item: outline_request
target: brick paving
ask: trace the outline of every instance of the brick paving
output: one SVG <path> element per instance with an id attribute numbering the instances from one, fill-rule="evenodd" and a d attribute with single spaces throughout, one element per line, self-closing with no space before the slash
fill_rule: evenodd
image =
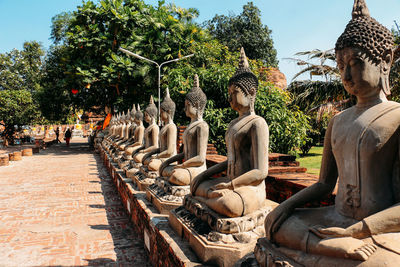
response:
<path id="1" fill-rule="evenodd" d="M 74 138 L 70 148 L 66 148 L 64 144 L 52 146 L 31 157 L 23 157 L 22 161 L 10 162 L 10 166 L 0 167 L 0 266 L 75 266 L 79 265 L 136 266 L 150 266 L 147 260 L 143 242 L 133 230 L 114 185 L 99 157 L 89 150 L 85 139 Z"/>

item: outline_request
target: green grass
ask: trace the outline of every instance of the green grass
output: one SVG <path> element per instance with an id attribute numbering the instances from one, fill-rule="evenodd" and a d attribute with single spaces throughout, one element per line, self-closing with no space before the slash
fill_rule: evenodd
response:
<path id="1" fill-rule="evenodd" d="M 296 160 L 300 162 L 300 166 L 308 168 L 307 169 L 307 173 L 318 175 L 319 175 L 321 162 L 322 158 L 323 148 L 322 146 L 314 146 L 316 147 L 312 147 L 308 155 L 301 157 L 301 156 Z"/>

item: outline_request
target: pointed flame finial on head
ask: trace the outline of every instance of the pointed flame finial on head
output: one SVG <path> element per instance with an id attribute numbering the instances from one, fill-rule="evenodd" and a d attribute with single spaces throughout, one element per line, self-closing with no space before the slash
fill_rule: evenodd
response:
<path id="1" fill-rule="evenodd" d="M 240 52 L 239 65 L 239 69 L 248 68 L 249 68 L 249 64 L 246 56 L 245 51 L 243 47 L 242 46 Z"/>
<path id="2" fill-rule="evenodd" d="M 152 95 L 151 94 L 150 100 L 150 104 L 154 104 L 154 100 Z"/>
<path id="3" fill-rule="evenodd" d="M 198 74 L 195 74 L 194 79 L 193 89 L 194 88 L 200 88 L 199 83 L 199 79 Z"/>
<path id="4" fill-rule="evenodd" d="M 140 105 L 138 103 L 137 105 L 137 111 L 142 111 L 140 109 Z"/>
<path id="5" fill-rule="evenodd" d="M 170 98 L 169 88 L 167 86 L 165 93 L 165 98 Z"/>
<path id="6" fill-rule="evenodd" d="M 352 14 L 352 18 L 355 19 L 359 17 L 370 17 L 370 13 L 365 1 L 366 0 L 355 0 L 354 2 Z"/>
<path id="7" fill-rule="evenodd" d="M 131 110 L 131 114 L 133 117 L 136 112 L 136 108 L 134 103 Z"/>

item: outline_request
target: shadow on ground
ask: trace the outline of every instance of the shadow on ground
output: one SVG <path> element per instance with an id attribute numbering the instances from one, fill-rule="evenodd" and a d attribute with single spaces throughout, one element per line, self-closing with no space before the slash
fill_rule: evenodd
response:
<path id="1" fill-rule="evenodd" d="M 107 224 L 89 225 L 90 228 L 100 231 L 109 231 L 112 237 L 114 250 L 116 256 L 116 260 L 104 257 L 92 259 L 83 259 L 90 266 L 96 265 L 103 266 L 151 266 L 148 262 L 148 258 L 144 248 L 144 244 L 132 227 L 129 218 L 124 209 L 116 188 L 112 180 L 98 154 L 94 154 L 94 160 L 89 165 L 89 174 L 98 176 L 95 178 L 91 177 L 89 183 L 97 183 L 101 184 L 101 191 L 88 191 L 89 194 L 102 194 L 104 198 L 104 205 L 95 204 L 87 205 L 91 208 L 96 209 L 105 209 L 107 218 Z M 55 144 L 45 150 L 40 150 L 40 154 L 47 155 L 51 155 L 58 157 L 69 156 L 73 154 L 92 154 L 95 152 L 90 149 L 87 142 L 75 142 L 70 144 L 70 147 L 66 147 L 65 143 L 59 144 Z"/>

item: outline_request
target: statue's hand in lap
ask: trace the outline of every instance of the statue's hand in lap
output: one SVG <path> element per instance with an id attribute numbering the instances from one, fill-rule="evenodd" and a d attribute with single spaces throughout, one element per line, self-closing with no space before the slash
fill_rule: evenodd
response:
<path id="1" fill-rule="evenodd" d="M 232 191 L 228 189 L 221 189 L 219 190 L 214 190 L 209 192 L 208 194 L 208 198 L 219 198 L 231 193 Z"/>
<path id="2" fill-rule="evenodd" d="M 310 228 L 310 231 L 321 238 L 343 237 L 352 237 L 356 238 L 361 239 L 371 236 L 371 234 L 367 226 L 361 221 L 346 228 L 336 227 L 330 227 L 326 228 L 317 226 Z"/>
<path id="3" fill-rule="evenodd" d="M 273 240 L 273 235 L 278 231 L 280 227 L 287 218 L 291 216 L 293 209 L 287 202 L 283 202 L 277 207 L 268 214 L 265 221 L 265 228 L 266 236 L 269 240 Z"/>
<path id="4" fill-rule="evenodd" d="M 175 169 L 183 169 L 184 168 L 182 164 L 178 164 L 173 167 Z"/>
<path id="5" fill-rule="evenodd" d="M 339 227 L 330 227 L 326 228 L 318 227 L 311 227 L 310 230 L 312 232 L 319 237 L 323 239 L 325 238 L 340 237 L 350 237 L 353 235 L 352 234 L 348 229 Z"/>
<path id="6" fill-rule="evenodd" d="M 215 191 L 218 190 L 226 189 L 233 190 L 233 188 L 232 183 L 228 182 L 228 183 L 223 182 L 218 184 L 217 184 L 211 187 L 211 190 Z"/>

